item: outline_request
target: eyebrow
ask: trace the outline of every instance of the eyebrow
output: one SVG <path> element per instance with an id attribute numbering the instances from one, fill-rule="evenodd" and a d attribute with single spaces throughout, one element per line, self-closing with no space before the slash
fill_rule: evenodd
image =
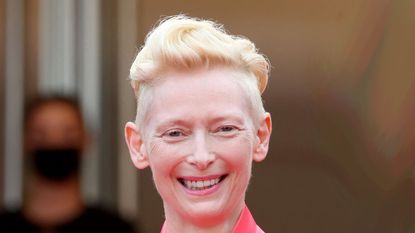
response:
<path id="1" fill-rule="evenodd" d="M 155 131 L 158 132 L 162 131 L 166 128 L 177 125 L 186 126 L 184 127 L 189 127 L 190 125 L 188 121 L 181 119 L 170 118 L 172 119 L 168 119 L 157 126 Z"/>
<path id="2" fill-rule="evenodd" d="M 224 115 L 220 115 L 211 119 L 210 118 L 208 122 L 209 124 L 214 123 L 221 122 L 231 120 L 229 121 L 234 121 L 240 124 L 243 124 L 244 122 L 243 117 L 239 115 L 230 114 L 226 114 Z"/>
<path id="3" fill-rule="evenodd" d="M 209 119 L 208 117 L 207 122 L 209 124 L 213 124 L 219 122 L 228 121 L 236 122 L 241 125 L 244 124 L 244 120 L 242 115 L 240 114 L 230 113 L 227 113 L 223 114 L 219 114 Z M 191 127 L 191 119 L 185 119 L 181 118 L 171 117 L 172 118 L 166 120 L 156 127 L 156 132 L 160 131 L 165 128 L 177 125 L 188 127 Z"/>

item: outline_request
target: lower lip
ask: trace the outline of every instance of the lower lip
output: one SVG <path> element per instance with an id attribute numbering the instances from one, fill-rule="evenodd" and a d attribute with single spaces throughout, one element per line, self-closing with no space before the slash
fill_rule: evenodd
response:
<path id="1" fill-rule="evenodd" d="M 187 194 L 198 196 L 204 196 L 209 195 L 215 192 L 219 189 L 222 184 L 224 180 L 222 180 L 222 181 L 215 185 L 209 188 L 201 190 L 192 190 L 185 187 L 181 184 L 180 184 L 183 189 L 184 189 Z"/>

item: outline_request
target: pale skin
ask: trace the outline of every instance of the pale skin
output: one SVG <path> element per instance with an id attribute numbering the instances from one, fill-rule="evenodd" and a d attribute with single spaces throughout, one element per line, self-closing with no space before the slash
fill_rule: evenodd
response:
<path id="1" fill-rule="evenodd" d="M 245 194 L 251 175 L 252 161 L 260 162 L 265 159 L 267 153 L 271 131 L 271 116 L 266 112 L 258 122 L 254 122 L 246 96 L 234 80 L 235 72 L 229 69 L 219 68 L 212 70 L 201 70 L 189 72 L 180 72 L 165 74 L 163 80 L 153 87 L 153 98 L 141 128 L 137 124 L 130 122 L 126 123 L 125 132 L 126 140 L 133 163 L 139 169 L 151 168 L 156 187 L 163 200 L 167 229 L 169 233 L 205 232 L 231 232 L 235 225 L 244 207 Z"/>
<path id="2" fill-rule="evenodd" d="M 84 208 L 82 201 L 80 187 L 80 180 L 76 177 L 71 177 L 63 182 L 54 182 L 44 178 L 35 173 L 29 173 L 23 208 L 23 213 L 26 218 L 40 226 L 46 230 L 51 227 L 59 224 L 78 215 Z M 44 103 L 32 113 L 28 120 L 25 135 L 25 149 L 29 152 L 41 147 L 73 147 L 82 149 L 86 143 L 86 133 L 82 121 L 76 114 L 74 109 L 65 104 L 57 102 Z"/>

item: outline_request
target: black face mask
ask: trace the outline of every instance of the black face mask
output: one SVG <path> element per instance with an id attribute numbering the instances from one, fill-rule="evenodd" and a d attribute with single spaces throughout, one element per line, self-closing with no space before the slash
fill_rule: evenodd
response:
<path id="1" fill-rule="evenodd" d="M 77 175 L 80 167 L 80 150 L 71 148 L 67 149 L 53 149 L 46 148 L 35 150 L 32 155 L 33 165 L 36 172 L 43 177 L 53 181 L 63 181 L 72 176 Z"/>

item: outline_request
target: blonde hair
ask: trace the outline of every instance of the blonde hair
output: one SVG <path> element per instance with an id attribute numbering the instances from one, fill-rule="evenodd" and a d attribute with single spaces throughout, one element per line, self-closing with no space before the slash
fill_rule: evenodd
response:
<path id="1" fill-rule="evenodd" d="M 228 67 L 247 75 L 241 75 L 246 80 L 238 80 L 245 92 L 246 92 L 254 110 L 257 114 L 261 114 L 265 112 L 262 103 L 261 96 L 267 85 L 269 69 L 269 63 L 265 57 L 257 52 L 255 45 L 249 40 L 245 38 L 227 34 L 222 26 L 211 21 L 188 17 L 183 15 L 178 16 L 168 17 L 163 20 L 147 35 L 144 46 L 140 50 L 133 63 L 130 70 L 130 75 L 131 83 L 138 101 L 137 120 L 139 122 L 143 119 L 149 103 L 152 97 L 148 90 L 153 80 L 160 78 L 160 75 L 169 71 L 187 71 L 192 69 L 203 68 L 211 69 L 217 67 Z"/>

